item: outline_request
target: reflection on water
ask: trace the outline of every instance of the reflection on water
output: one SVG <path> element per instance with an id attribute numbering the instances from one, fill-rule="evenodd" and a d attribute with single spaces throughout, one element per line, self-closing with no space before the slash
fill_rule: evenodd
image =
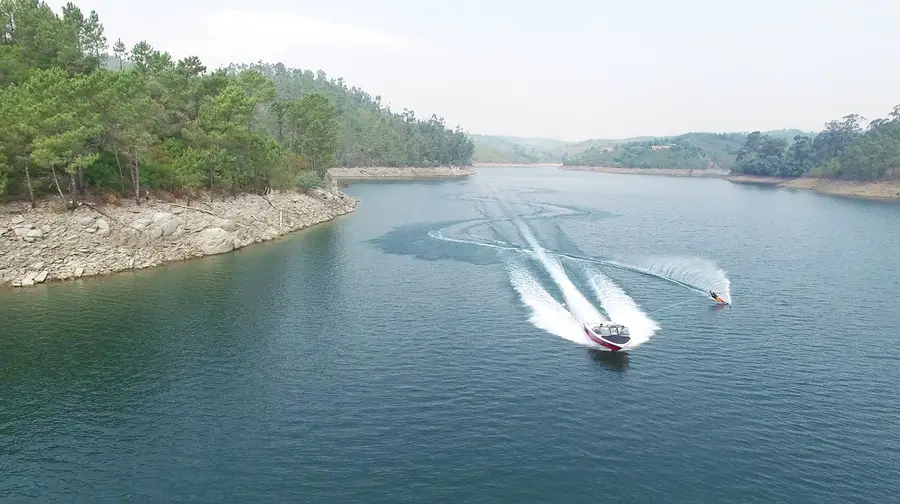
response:
<path id="1" fill-rule="evenodd" d="M 590 348 L 587 351 L 591 358 L 596 362 L 611 371 L 619 372 L 623 372 L 627 369 L 629 361 L 629 354 L 622 352 L 612 352 Z"/>

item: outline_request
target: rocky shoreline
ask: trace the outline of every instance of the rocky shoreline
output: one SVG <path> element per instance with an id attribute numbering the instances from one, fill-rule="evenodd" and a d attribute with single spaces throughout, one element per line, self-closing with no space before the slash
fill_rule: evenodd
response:
<path id="1" fill-rule="evenodd" d="M 574 171 L 583 171 L 609 173 L 624 174 L 637 174 L 663 176 L 686 177 L 717 178 L 723 178 L 727 176 L 727 172 L 716 169 L 674 169 L 652 168 L 631 168 L 609 167 L 579 166 L 561 166 L 560 169 Z"/>
<path id="2" fill-rule="evenodd" d="M 825 194 L 867 199 L 900 200 L 900 181 L 884 181 L 870 182 L 833 180 L 809 177 L 793 178 L 786 178 L 740 175 L 734 175 L 726 178 L 730 182 L 738 183 L 764 185 L 809 190 Z"/>
<path id="3" fill-rule="evenodd" d="M 338 167 L 329 169 L 329 175 L 333 178 L 339 180 L 392 179 L 429 178 L 449 178 L 466 177 L 474 173 L 471 167 L 444 166 L 431 168 L 415 167 Z"/>
<path id="4" fill-rule="evenodd" d="M 34 210 L 26 203 L 11 203 L 0 205 L 0 287 L 30 286 L 42 282 L 108 274 L 127 270 L 147 268 L 167 263 L 227 252 L 255 243 L 271 240 L 289 233 L 324 222 L 353 211 L 358 201 L 335 189 L 328 191 L 318 189 L 307 194 L 299 192 L 275 192 L 265 197 L 247 194 L 235 198 L 225 197 L 211 201 L 176 201 L 149 200 L 137 205 L 131 200 L 118 205 L 84 205 L 73 211 L 65 210 L 58 200 L 43 201 Z"/>

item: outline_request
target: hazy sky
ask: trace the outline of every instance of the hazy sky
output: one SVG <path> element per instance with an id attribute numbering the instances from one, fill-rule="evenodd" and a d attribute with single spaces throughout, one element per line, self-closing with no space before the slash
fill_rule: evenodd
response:
<path id="1" fill-rule="evenodd" d="M 87 0 L 74 2 L 86 12 L 96 9 L 111 43 L 119 36 L 129 47 L 142 38 L 177 57 L 196 54 L 211 68 L 230 62 L 281 61 L 284 65 L 327 72 L 384 99 L 395 111 L 411 107 L 421 118 L 435 113 L 473 133 L 553 137 L 567 140 L 677 134 L 688 131 L 738 131 L 792 127 L 819 130 L 824 122 L 854 112 L 869 118 L 884 117 L 900 100 L 900 3 L 896 0 L 668 0 L 551 0 L 252 0 Z M 58 12 L 64 1 L 50 1 Z"/>

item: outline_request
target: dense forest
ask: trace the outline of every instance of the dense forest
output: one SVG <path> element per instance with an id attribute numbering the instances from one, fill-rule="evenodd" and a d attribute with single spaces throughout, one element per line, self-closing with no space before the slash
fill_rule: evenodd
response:
<path id="1" fill-rule="evenodd" d="M 894 107 L 888 119 L 875 119 L 863 130 L 860 123 L 864 118 L 855 114 L 848 115 L 841 119 L 828 122 L 825 129 L 813 137 L 797 135 L 790 144 L 784 139 L 758 132 L 751 133 L 739 151 L 733 169 L 734 173 L 764 176 L 790 177 L 809 176 L 836 179 L 873 181 L 900 178 L 900 105 Z"/>
<path id="2" fill-rule="evenodd" d="M 209 71 L 196 56 L 177 60 L 141 40 L 129 50 L 119 39 L 111 46 L 116 58 L 107 57 L 108 42 L 96 11 L 86 15 L 70 2 L 57 14 L 41 0 L 0 0 L 0 197 L 36 199 L 54 193 L 71 209 L 91 195 L 119 193 L 139 201 L 150 191 L 163 190 L 178 195 L 203 190 L 210 194 L 263 193 L 275 188 L 320 186 L 328 167 L 335 165 L 437 166 L 470 164 L 475 146 L 462 131 L 448 129 L 439 117 L 419 121 L 410 110 L 395 113 L 358 88 L 348 88 L 341 79 L 327 79 L 324 73 L 287 69 L 282 64 L 235 66 Z"/>

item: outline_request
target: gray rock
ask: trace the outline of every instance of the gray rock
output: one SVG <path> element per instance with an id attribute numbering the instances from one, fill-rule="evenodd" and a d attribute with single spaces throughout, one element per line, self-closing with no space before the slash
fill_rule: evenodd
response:
<path id="1" fill-rule="evenodd" d="M 5 235 L 8 231 L 8 229 L 6 228 L 0 228 L 0 236 L 1 236 Z"/>
<path id="2" fill-rule="evenodd" d="M 215 227 L 204 230 L 197 235 L 200 248 L 204 254 L 209 255 L 220 254 L 234 250 L 234 237 L 221 228 Z"/>
<path id="3" fill-rule="evenodd" d="M 37 276 L 38 272 L 36 271 L 28 271 L 25 276 L 22 282 L 27 281 L 32 281 L 33 283 L 34 278 Z"/>
<path id="4" fill-rule="evenodd" d="M 20 224 L 24 222 L 24 217 L 20 215 L 18 215 L 12 218 L 12 223 L 15 224 Z"/>
<path id="5" fill-rule="evenodd" d="M 84 216 L 77 219 L 77 223 L 85 227 L 88 227 L 93 225 L 95 220 L 94 217 L 90 216 Z"/>
<path id="6" fill-rule="evenodd" d="M 85 232 L 86 232 L 91 234 L 96 233 L 97 230 L 95 228 L 91 227 L 87 228 L 86 227 Z"/>
<path id="7" fill-rule="evenodd" d="M 108 236 L 110 232 L 110 228 L 108 222 L 103 218 L 97 220 L 96 224 L 97 228 L 97 234 L 100 236 Z"/>
<path id="8" fill-rule="evenodd" d="M 14 227 L 14 232 L 17 237 L 23 237 L 27 235 L 29 231 L 29 228 L 23 227 Z"/>
<path id="9" fill-rule="evenodd" d="M 152 223 L 152 220 L 147 218 L 139 218 L 132 223 L 131 227 L 135 229 L 142 230 Z"/>
<path id="10" fill-rule="evenodd" d="M 39 271 L 43 269 L 45 263 L 43 262 L 38 262 L 33 264 L 28 267 L 32 270 Z"/>
<path id="11" fill-rule="evenodd" d="M 39 229 L 45 234 L 49 234 L 51 231 L 51 227 L 48 225 L 44 225 Z"/>
<path id="12" fill-rule="evenodd" d="M 172 218 L 164 223 L 161 228 L 163 236 L 169 236 L 173 234 L 178 228 L 182 223 L 179 218 Z"/>
<path id="13" fill-rule="evenodd" d="M 21 281 L 20 286 L 25 287 L 31 286 L 35 285 L 35 284 L 34 280 L 28 279 L 26 279 Z"/>
<path id="14" fill-rule="evenodd" d="M 48 270 L 43 270 L 34 278 L 34 282 L 37 283 L 41 283 L 45 281 L 49 273 Z"/>
<path id="15" fill-rule="evenodd" d="M 41 230 L 37 229 L 31 229 L 25 234 L 26 238 L 40 239 L 43 238 L 43 233 Z"/>
<path id="16" fill-rule="evenodd" d="M 74 271 L 74 277 L 76 278 L 80 278 L 84 273 L 84 268 L 82 267 L 76 267 Z"/>
<path id="17" fill-rule="evenodd" d="M 162 235 L 162 230 L 159 226 L 154 226 L 148 230 L 149 233 L 151 238 L 156 239 L 161 237 Z"/>
<path id="18" fill-rule="evenodd" d="M 175 217 L 174 214 L 166 212 L 158 212 L 154 214 L 152 219 L 154 223 L 162 225 Z"/>
<path id="19" fill-rule="evenodd" d="M 217 218 L 211 223 L 211 227 L 216 227 L 221 228 L 228 232 L 235 232 L 236 228 L 235 224 L 231 220 L 225 219 Z"/>

